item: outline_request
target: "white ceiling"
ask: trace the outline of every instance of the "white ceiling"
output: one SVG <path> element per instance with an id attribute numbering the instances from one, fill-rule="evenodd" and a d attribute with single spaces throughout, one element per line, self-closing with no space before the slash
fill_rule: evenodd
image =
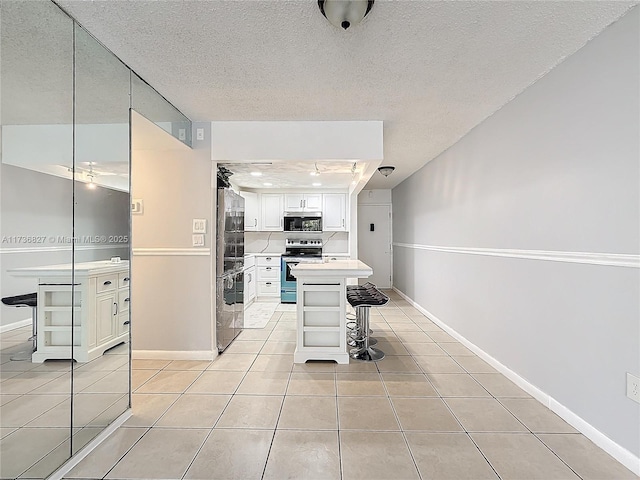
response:
<path id="1" fill-rule="evenodd" d="M 386 179 L 376 172 L 366 188 L 391 188 L 441 152 L 625 13 L 636 2 L 612 1 L 378 1 L 363 22 L 345 32 L 330 25 L 320 13 L 315 0 L 248 1 L 106 1 L 56 0 L 66 10 L 149 83 L 194 121 L 228 120 L 384 120 L 384 163 L 397 166 L 396 171 Z"/>

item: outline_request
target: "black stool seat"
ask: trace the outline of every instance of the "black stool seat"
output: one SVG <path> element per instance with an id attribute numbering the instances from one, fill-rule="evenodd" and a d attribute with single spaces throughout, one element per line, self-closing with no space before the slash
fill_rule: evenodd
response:
<path id="1" fill-rule="evenodd" d="M 9 306 L 22 306 L 37 307 L 37 293 L 31 293 L 27 294 L 1 298 L 2 303 Z"/>
<path id="2" fill-rule="evenodd" d="M 347 291 L 347 299 L 351 306 L 355 307 L 362 306 L 384 306 L 390 299 L 375 287 L 364 287 L 357 289 L 352 289 L 351 291 Z"/>

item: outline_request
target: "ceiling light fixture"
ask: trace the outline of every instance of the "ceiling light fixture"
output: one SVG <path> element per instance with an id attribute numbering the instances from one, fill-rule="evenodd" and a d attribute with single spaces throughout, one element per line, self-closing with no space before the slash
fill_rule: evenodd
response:
<path id="1" fill-rule="evenodd" d="M 395 167 L 393 166 L 381 166 L 377 168 L 379 172 L 386 177 L 388 177 L 395 169 Z"/>
<path id="2" fill-rule="evenodd" d="M 321 183 L 317 182 L 313 183 L 312 182 L 312 186 L 317 187 L 322 185 Z"/>
<path id="3" fill-rule="evenodd" d="M 362 21 L 372 8 L 375 0 L 318 0 L 318 5 L 321 12 L 332 25 L 345 30 L 349 29 L 351 25 L 356 25 Z"/>
<path id="4" fill-rule="evenodd" d="M 314 163 L 315 168 L 316 169 L 309 174 L 312 176 L 319 176 L 320 174 L 320 172 L 318 168 L 317 163 Z"/>
<path id="5" fill-rule="evenodd" d="M 259 177 L 262 176 L 262 172 L 257 171 L 254 171 L 250 172 L 251 175 L 255 177 Z"/>
<path id="6" fill-rule="evenodd" d="M 273 184 L 269 182 L 266 182 L 262 184 L 265 186 L 272 186 Z"/>
<path id="7" fill-rule="evenodd" d="M 92 175 L 88 175 L 89 181 L 88 185 L 87 183 L 87 188 L 92 190 L 96 189 L 96 185 L 94 182 L 94 176 Z"/>

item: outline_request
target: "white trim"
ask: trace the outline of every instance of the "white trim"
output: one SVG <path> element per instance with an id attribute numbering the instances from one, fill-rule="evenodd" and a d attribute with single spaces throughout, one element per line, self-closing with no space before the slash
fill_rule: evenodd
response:
<path id="1" fill-rule="evenodd" d="M 421 250 L 435 251 L 451 253 L 479 255 L 538 260 L 572 263 L 613 266 L 618 267 L 640 268 L 640 255 L 634 254 L 623 254 L 588 252 L 571 252 L 536 250 L 503 249 L 460 247 L 451 247 L 393 242 L 393 246 Z"/>
<path id="2" fill-rule="evenodd" d="M 133 248 L 133 256 L 210 256 L 210 248 Z"/>
<path id="3" fill-rule="evenodd" d="M 121 426 L 124 422 L 132 416 L 132 410 L 129 408 L 124 412 L 110 424 L 93 439 L 79 451 L 75 454 L 57 470 L 46 479 L 50 480 L 60 480 L 70 471 L 76 466 L 96 448 Z"/>
<path id="4" fill-rule="evenodd" d="M 55 246 L 33 247 L 25 247 L 5 248 L 7 247 L 0 248 L 0 254 L 36 253 L 55 252 L 64 252 L 72 250 L 72 245 L 66 246 Z M 75 251 L 85 251 L 109 249 L 122 248 L 128 248 L 128 245 L 124 244 L 110 244 L 106 245 L 75 245 Z"/>
<path id="5" fill-rule="evenodd" d="M 0 326 L 0 333 L 4 333 L 8 331 L 14 330 L 25 326 L 31 326 L 33 322 L 31 317 L 27 319 L 11 323 L 6 325 Z"/>
<path id="6" fill-rule="evenodd" d="M 132 350 L 132 359 L 142 359 L 165 360 L 195 360 L 212 361 L 217 356 L 217 352 L 211 351 L 185 351 L 151 350 Z"/>
<path id="7" fill-rule="evenodd" d="M 637 475 L 640 475 L 640 458 L 605 435 L 586 421 L 524 378 L 514 372 L 461 335 L 394 286 L 393 290 L 445 331 L 513 382 L 562 418 L 627 468 Z"/>

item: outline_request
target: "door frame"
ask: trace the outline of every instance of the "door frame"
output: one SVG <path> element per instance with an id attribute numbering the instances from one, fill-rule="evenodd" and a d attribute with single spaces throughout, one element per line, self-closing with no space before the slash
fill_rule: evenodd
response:
<path id="1" fill-rule="evenodd" d="M 389 207 L 389 240 L 390 270 L 390 284 L 389 289 L 393 289 L 393 231 L 393 212 L 392 203 L 364 203 L 362 204 L 357 204 L 357 210 L 358 218 L 356 222 L 356 229 L 358 229 L 360 214 L 359 209 L 362 205 L 362 207 Z M 360 247 L 359 249 L 360 236 L 358 233 L 358 256 L 359 258 Z"/>

